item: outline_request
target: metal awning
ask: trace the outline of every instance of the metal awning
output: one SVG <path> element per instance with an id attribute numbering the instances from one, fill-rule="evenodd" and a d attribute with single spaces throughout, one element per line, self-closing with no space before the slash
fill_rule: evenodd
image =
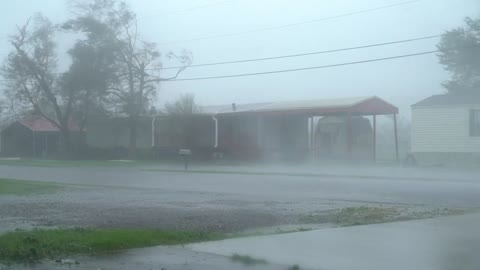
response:
<path id="1" fill-rule="evenodd" d="M 249 104 L 236 104 L 220 106 L 207 106 L 200 108 L 203 114 L 219 115 L 236 114 L 277 114 L 300 115 L 320 116 L 327 115 L 377 115 L 398 114 L 398 108 L 390 103 L 376 96 L 369 97 L 359 97 L 315 100 L 297 101 L 263 103 Z"/>

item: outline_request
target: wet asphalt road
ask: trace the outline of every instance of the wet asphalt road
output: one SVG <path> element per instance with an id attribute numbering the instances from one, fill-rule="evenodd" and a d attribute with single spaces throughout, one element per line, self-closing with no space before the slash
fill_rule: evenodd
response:
<path id="1" fill-rule="evenodd" d="M 130 168 L 112 167 L 48 168 L 44 167 L 0 166 L 0 177 L 7 178 L 74 184 L 141 189 L 152 191 L 156 190 L 160 193 L 175 197 L 177 201 L 194 202 L 201 199 L 205 193 L 221 194 L 226 198 L 240 199 L 246 201 L 293 201 L 302 202 L 319 199 L 336 201 L 355 202 L 387 203 L 430 206 L 439 207 L 456 207 L 461 208 L 480 207 L 480 175 L 478 182 L 474 179 L 466 180 L 452 178 L 435 180 L 417 179 L 413 177 L 409 179 L 382 178 L 328 177 L 316 177 L 265 175 L 226 174 L 191 173 L 173 172 L 147 171 L 137 167 Z"/>
<path id="2" fill-rule="evenodd" d="M 1 196 L 0 201 L 0 232 L 39 227 L 63 226 L 104 228 L 139 228 L 236 232 L 248 229 L 296 223 L 299 216 L 352 206 L 389 205 L 393 207 L 447 208 L 480 208 L 480 179 L 459 177 L 443 178 L 408 177 L 398 168 L 391 174 L 402 178 L 387 176 L 383 178 L 372 172 L 376 177 L 303 176 L 255 175 L 243 174 L 218 174 L 148 171 L 138 167 L 83 167 L 75 168 L 12 166 L 0 166 L 0 178 L 8 178 L 69 184 L 60 192 L 30 196 Z M 81 264 L 71 269 L 160 269 L 165 266 L 170 269 L 245 269 L 242 265 L 232 264 L 228 258 L 179 249 L 159 251 L 154 248 L 122 255 L 117 258 L 80 258 Z M 19 267 L 14 269 L 66 269 L 51 262 L 30 268 Z M 287 265 L 259 265 L 257 269 L 287 269 Z M 362 171 L 363 176 L 369 171 Z M 356 172 L 349 171 L 350 176 Z"/>

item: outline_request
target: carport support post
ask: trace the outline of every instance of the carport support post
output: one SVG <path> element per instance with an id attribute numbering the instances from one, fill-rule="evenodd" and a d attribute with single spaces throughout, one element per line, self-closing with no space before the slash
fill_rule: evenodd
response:
<path id="1" fill-rule="evenodd" d="M 352 118 L 351 113 L 348 113 L 347 116 L 347 123 L 346 130 L 347 130 L 346 134 L 348 158 L 350 161 L 352 158 Z"/>
<path id="2" fill-rule="evenodd" d="M 399 157 L 398 140 L 397 123 L 397 119 L 396 114 L 397 113 L 393 114 L 394 126 L 394 130 L 395 146 L 395 154 L 396 160 L 397 162 L 399 161 Z"/>
<path id="3" fill-rule="evenodd" d="M 373 154 L 372 152 L 373 156 L 373 161 L 376 162 L 376 115 L 373 115 Z"/>
<path id="4" fill-rule="evenodd" d="M 307 123 L 307 137 L 308 151 L 307 156 L 309 157 L 310 161 L 314 161 L 315 159 L 315 137 L 316 133 L 314 116 L 308 116 L 306 117 Z"/>
<path id="5" fill-rule="evenodd" d="M 311 160 L 314 161 L 315 159 L 315 127 L 314 116 L 311 116 L 311 127 L 310 131 L 311 147 Z"/>

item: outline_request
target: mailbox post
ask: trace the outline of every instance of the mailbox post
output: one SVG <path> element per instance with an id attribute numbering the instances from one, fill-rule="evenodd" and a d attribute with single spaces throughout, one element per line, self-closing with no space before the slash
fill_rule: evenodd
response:
<path id="1" fill-rule="evenodd" d="M 186 172 L 188 170 L 189 162 L 190 157 L 192 153 L 190 149 L 180 149 L 179 151 L 179 155 L 183 157 L 184 161 L 184 166 Z"/>

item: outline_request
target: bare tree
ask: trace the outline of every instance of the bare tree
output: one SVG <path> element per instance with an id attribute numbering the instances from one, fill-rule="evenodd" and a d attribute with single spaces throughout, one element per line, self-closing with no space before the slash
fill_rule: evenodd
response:
<path id="1" fill-rule="evenodd" d="M 192 115 L 198 113 L 202 112 L 201 111 L 200 107 L 196 104 L 194 95 L 190 94 L 182 94 L 177 100 L 172 103 L 166 103 L 165 106 L 166 113 L 170 114 L 171 115 Z"/>
<path id="2" fill-rule="evenodd" d="M 182 65 L 170 77 L 161 77 L 161 55 L 155 43 L 140 41 L 136 16 L 123 1 L 111 0 L 94 0 L 87 3 L 78 1 L 74 8 L 79 16 L 63 26 L 86 34 L 93 44 L 109 43 L 115 52 L 115 63 L 116 69 L 114 79 L 110 82 L 107 93 L 111 101 L 119 111 L 118 112 L 128 117 L 129 129 L 129 154 L 131 158 L 135 158 L 136 151 L 137 129 L 140 117 L 147 113 L 153 99 L 156 95 L 159 82 L 174 79 L 191 63 L 191 55 L 187 52 L 183 52 L 180 56 L 169 52 L 165 57 L 176 60 Z"/>

